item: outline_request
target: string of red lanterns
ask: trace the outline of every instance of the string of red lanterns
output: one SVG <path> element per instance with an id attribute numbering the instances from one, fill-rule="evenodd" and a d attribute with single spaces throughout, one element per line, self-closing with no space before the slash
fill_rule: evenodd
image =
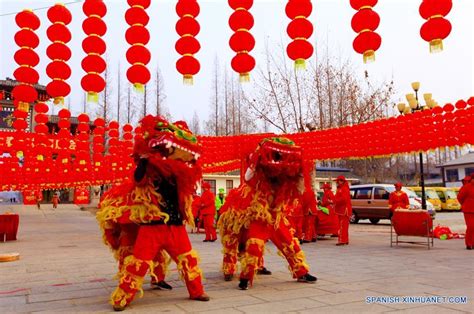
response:
<path id="1" fill-rule="evenodd" d="M 200 12 L 200 8 L 198 2 L 195 0 L 178 0 L 176 7 L 176 12 L 179 18 L 176 24 L 176 32 L 180 37 L 176 43 L 175 47 L 176 51 L 182 56 L 176 61 L 176 69 L 183 77 L 183 83 L 187 85 L 193 85 L 193 77 L 200 71 L 200 63 L 194 56 L 200 49 L 199 41 L 196 38 L 200 30 L 200 26 L 196 19 Z"/>
<path id="2" fill-rule="evenodd" d="M 64 99 L 70 92 L 70 86 L 66 81 L 71 75 L 71 70 L 66 62 L 70 59 L 71 55 L 70 49 L 66 45 L 71 39 L 71 34 L 67 26 L 72 21 L 72 16 L 69 10 L 62 4 L 57 4 L 47 10 L 47 16 L 52 25 L 47 28 L 47 38 L 52 42 L 49 46 L 46 52 L 47 55 L 51 60 L 46 69 L 47 76 L 53 80 L 46 85 L 46 91 L 53 99 L 54 104 L 64 104 Z"/>
<path id="3" fill-rule="evenodd" d="M 27 148 L 25 129 L 29 126 L 27 121 L 30 104 L 37 100 L 38 94 L 33 85 L 38 83 L 39 75 L 34 68 L 39 62 L 39 58 L 34 50 L 39 44 L 39 39 L 34 31 L 38 29 L 40 25 L 40 20 L 31 10 L 24 10 L 16 15 L 15 21 L 20 29 L 15 35 L 15 42 L 20 49 L 15 54 L 14 58 L 19 67 L 15 70 L 14 75 L 19 84 L 13 88 L 12 93 L 15 109 L 13 114 L 15 118 L 13 126 L 17 134 L 14 141 L 15 150 L 21 157 Z"/>
<path id="4" fill-rule="evenodd" d="M 81 85 L 83 89 L 87 94 L 87 101 L 89 102 L 98 103 L 98 94 L 104 90 L 106 82 L 101 75 L 106 69 L 106 64 L 102 56 L 106 51 L 106 45 L 102 38 L 106 33 L 107 27 L 103 19 L 107 12 L 107 8 L 103 0 L 86 0 L 84 3 L 82 9 L 87 18 L 83 21 L 82 28 L 87 37 L 83 40 L 82 45 L 83 50 L 86 54 L 81 63 L 82 68 L 86 73 L 81 80 Z"/>
<path id="5" fill-rule="evenodd" d="M 292 40 L 287 47 L 287 56 L 294 61 L 296 69 L 304 69 L 306 66 L 306 60 L 312 56 L 314 50 L 312 45 L 307 39 L 313 34 L 313 25 L 308 19 L 312 11 L 312 4 L 310 0 L 289 0 L 286 6 L 285 10 L 287 17 L 292 19 L 287 28 L 287 34 Z"/>
<path id="6" fill-rule="evenodd" d="M 422 26 L 420 30 L 420 35 L 425 41 L 429 42 L 430 48 L 430 53 L 439 52 L 443 50 L 443 40 L 450 34 L 452 27 L 450 22 L 444 18 L 450 11 L 452 7 L 452 0 L 423 0 L 419 8 L 419 13 L 426 21 Z"/>
<path id="7" fill-rule="evenodd" d="M 253 4 L 253 0 L 229 0 L 228 4 L 234 11 L 229 19 L 229 25 L 234 33 L 229 41 L 230 48 L 236 53 L 231 62 L 232 69 L 239 74 L 239 82 L 250 82 L 250 73 L 254 68 L 256 63 L 254 58 L 249 54 L 255 48 L 255 40 L 250 31 L 254 25 L 254 20 L 252 15 L 249 11 Z"/>
<path id="8" fill-rule="evenodd" d="M 127 61 L 131 64 L 126 74 L 129 81 L 134 87 L 137 92 L 144 93 L 144 86 L 150 81 L 150 72 L 146 66 L 149 62 L 152 56 L 146 46 L 150 39 L 150 35 L 146 27 L 149 21 L 149 17 L 145 10 L 150 6 L 150 0 L 127 0 L 130 7 L 126 12 L 125 19 L 129 27 L 126 32 L 125 36 L 127 43 L 132 46 L 128 50 L 126 55 Z"/>
<path id="9" fill-rule="evenodd" d="M 372 8 L 377 4 L 378 0 L 350 0 L 351 7 L 358 11 L 353 17 L 351 23 L 352 29 L 358 34 L 353 42 L 353 47 L 356 52 L 363 55 L 363 61 L 366 63 L 375 61 L 375 52 L 381 47 L 381 38 L 379 34 L 374 31 L 379 27 L 380 17 Z"/>

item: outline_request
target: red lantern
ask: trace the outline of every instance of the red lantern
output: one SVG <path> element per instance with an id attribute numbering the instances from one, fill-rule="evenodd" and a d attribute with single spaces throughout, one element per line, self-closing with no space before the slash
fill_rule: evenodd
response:
<path id="1" fill-rule="evenodd" d="M 179 73 L 183 75 L 183 83 L 189 85 L 193 85 L 193 76 L 199 72 L 200 68 L 199 61 L 194 56 L 200 49 L 200 45 L 196 37 L 200 30 L 200 26 L 196 19 L 200 12 L 200 7 L 196 0 L 178 0 L 176 7 L 176 12 L 180 19 L 178 21 L 176 25 L 176 31 L 180 37 L 175 46 L 176 51 L 182 56 L 176 63 L 176 67 Z"/>
<path id="2" fill-rule="evenodd" d="M 33 32 L 40 27 L 40 22 L 37 16 L 31 10 L 24 10 L 16 15 L 15 20 L 17 24 L 21 29 L 15 34 L 15 42 L 20 48 L 15 54 L 15 60 L 19 66 L 14 73 L 15 79 L 20 83 L 12 89 L 12 94 L 15 106 L 14 117 L 17 119 L 13 122 L 13 126 L 18 133 L 16 136 L 17 140 L 18 151 L 22 151 L 25 147 L 25 143 L 21 134 L 28 126 L 26 120 L 29 110 L 29 104 L 37 100 L 38 94 L 33 85 L 38 83 L 39 76 L 34 67 L 39 63 L 39 58 L 33 49 L 37 47 L 39 43 L 39 37 Z"/>
<path id="3" fill-rule="evenodd" d="M 86 73 L 81 80 L 81 86 L 87 94 L 87 101 L 89 102 L 98 103 L 98 94 L 104 90 L 105 86 L 105 81 L 101 75 L 105 71 L 106 65 L 104 60 L 102 57 L 106 50 L 106 46 L 101 37 L 105 35 L 107 27 L 102 18 L 107 14 L 107 8 L 103 0 L 86 0 L 84 3 L 82 8 L 84 13 L 87 17 L 84 21 L 82 25 L 83 30 L 87 37 L 82 41 L 82 47 L 87 56 L 83 60 L 81 64 L 83 69 Z"/>
<path id="4" fill-rule="evenodd" d="M 314 51 L 312 44 L 307 39 L 313 34 L 313 27 L 310 21 L 307 19 L 312 11 L 312 5 L 310 0 L 289 0 L 285 8 L 286 14 L 292 21 L 289 24 L 287 28 L 287 33 L 292 40 L 292 41 L 287 47 L 287 53 L 290 59 L 294 60 L 296 69 L 305 69 L 306 59 L 310 58 Z"/>
<path id="5" fill-rule="evenodd" d="M 72 18 L 71 14 L 67 8 L 61 4 L 56 4 L 48 10 L 47 15 L 49 20 L 52 24 L 47 30 L 47 36 L 52 43 L 47 50 L 48 57 L 52 60 L 47 69 L 47 74 L 52 80 L 46 87 L 47 92 L 53 99 L 54 104 L 64 104 L 64 99 L 70 92 L 70 87 L 66 80 L 71 76 L 71 71 L 66 62 L 68 61 L 71 55 L 69 49 L 66 45 L 71 39 L 71 34 L 66 26 L 71 22 Z"/>
<path id="6" fill-rule="evenodd" d="M 375 61 L 375 53 L 381 46 L 381 36 L 374 31 L 379 27 L 380 20 L 379 15 L 371 9 L 376 5 L 379 0 L 349 0 L 352 8 L 359 11 L 352 17 L 351 25 L 354 31 L 358 34 L 353 43 L 353 47 L 356 52 L 362 54 L 363 56 L 364 63 L 372 62 Z"/>
<path id="7" fill-rule="evenodd" d="M 450 11 L 452 7 L 452 0 L 423 0 L 419 8 L 419 13 L 427 21 L 421 26 L 420 33 L 421 37 L 430 44 L 430 53 L 439 52 L 443 50 L 443 40 L 451 33 L 451 24 L 448 20 L 444 18 Z"/>
<path id="8" fill-rule="evenodd" d="M 146 66 L 150 60 L 150 54 L 148 50 L 145 46 L 149 41 L 150 37 L 149 33 L 146 27 L 149 21 L 149 17 L 145 10 L 150 6 L 150 0 L 127 0 L 130 7 L 125 14 L 125 20 L 130 27 L 127 30 L 125 35 L 127 42 L 132 46 L 128 49 L 126 57 L 131 66 L 127 71 L 127 78 L 137 91 L 143 93 L 144 91 L 144 85 L 147 84 L 150 79 L 150 73 Z"/>
<path id="9" fill-rule="evenodd" d="M 253 17 L 249 11 L 253 4 L 253 0 L 229 0 L 228 4 L 234 11 L 229 19 L 229 25 L 234 32 L 229 41 L 229 45 L 236 54 L 231 61 L 231 65 L 234 71 L 239 72 L 239 80 L 242 82 L 248 82 L 250 79 L 250 73 L 255 66 L 255 59 L 249 54 L 253 49 L 255 45 L 255 41 L 250 31 L 254 24 Z"/>

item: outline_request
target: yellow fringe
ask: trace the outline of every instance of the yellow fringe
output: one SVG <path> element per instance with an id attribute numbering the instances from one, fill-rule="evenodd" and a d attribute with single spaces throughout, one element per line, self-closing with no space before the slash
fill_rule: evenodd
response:
<path id="1" fill-rule="evenodd" d="M 278 254 L 279 255 L 290 260 L 288 268 L 295 279 L 296 277 L 296 273 L 299 269 L 303 268 L 309 271 L 309 266 L 306 262 L 304 251 L 300 249 L 300 251 L 296 253 L 295 250 L 295 246 L 297 243 L 299 247 L 299 239 L 294 238 L 290 245 L 286 245 L 285 243 L 282 243 L 283 246 L 282 251 L 279 251 Z M 292 269 L 291 264 L 295 265 Z"/>
<path id="2" fill-rule="evenodd" d="M 202 272 L 198 265 L 200 260 L 200 259 L 196 251 L 192 250 L 188 252 L 183 254 L 182 254 L 177 257 L 177 264 L 178 270 L 180 274 L 181 279 L 185 279 L 185 275 L 187 277 L 188 281 L 192 281 L 199 277 L 203 278 L 204 280 Z M 189 264 L 188 257 L 190 257 L 197 260 L 196 266 L 192 267 L 189 267 Z"/>
<path id="3" fill-rule="evenodd" d="M 150 275 L 156 280 L 158 280 L 158 276 L 155 274 L 154 270 L 159 267 L 159 271 L 165 275 L 166 276 L 169 272 L 169 264 L 171 263 L 171 259 L 167 252 L 163 250 L 160 250 L 158 254 L 160 256 L 151 263 L 153 263 L 153 267 L 149 268 L 151 269 L 151 273 Z"/>

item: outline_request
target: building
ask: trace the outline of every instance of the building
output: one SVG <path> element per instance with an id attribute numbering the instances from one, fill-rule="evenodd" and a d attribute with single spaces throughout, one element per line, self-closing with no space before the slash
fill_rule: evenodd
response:
<path id="1" fill-rule="evenodd" d="M 13 116 L 14 109 L 14 104 L 12 95 L 12 91 L 15 86 L 19 84 L 19 82 L 10 78 L 6 78 L 5 80 L 0 80 L 0 131 L 5 131 L 10 132 L 14 131 L 12 124 L 14 119 Z M 46 91 L 46 87 L 42 85 L 36 84 L 34 86 L 38 93 L 38 101 L 48 101 L 50 98 Z M 33 110 L 34 104 L 30 104 L 29 114 L 27 120 L 28 125 L 27 132 L 32 132 L 33 128 Z"/>
<path id="2" fill-rule="evenodd" d="M 447 187 L 460 187 L 462 184 L 461 180 L 468 175 L 474 175 L 474 151 L 467 153 L 467 154 L 438 166 L 437 167 L 441 169 L 443 185 Z"/>
<path id="3" fill-rule="evenodd" d="M 227 192 L 224 194 L 228 195 L 229 191 L 234 188 L 238 187 L 240 184 L 240 171 L 233 171 L 228 173 L 208 174 L 203 174 L 203 181 L 209 183 L 211 187 L 211 191 L 215 194 L 221 187 Z"/>

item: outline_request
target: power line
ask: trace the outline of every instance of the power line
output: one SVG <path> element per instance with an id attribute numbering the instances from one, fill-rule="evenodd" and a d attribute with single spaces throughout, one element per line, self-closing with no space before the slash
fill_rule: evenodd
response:
<path id="1" fill-rule="evenodd" d="M 16 12 L 12 12 L 8 13 L 0 14 L 0 17 L 15 15 L 21 12 L 22 11 L 18 11 Z M 72 1 L 63 3 L 65 5 L 69 5 L 83 2 L 86 0 L 74 0 L 76 1 Z M 47 7 L 42 7 L 31 9 L 33 11 L 37 11 L 49 9 L 52 6 L 45 6 Z"/>

